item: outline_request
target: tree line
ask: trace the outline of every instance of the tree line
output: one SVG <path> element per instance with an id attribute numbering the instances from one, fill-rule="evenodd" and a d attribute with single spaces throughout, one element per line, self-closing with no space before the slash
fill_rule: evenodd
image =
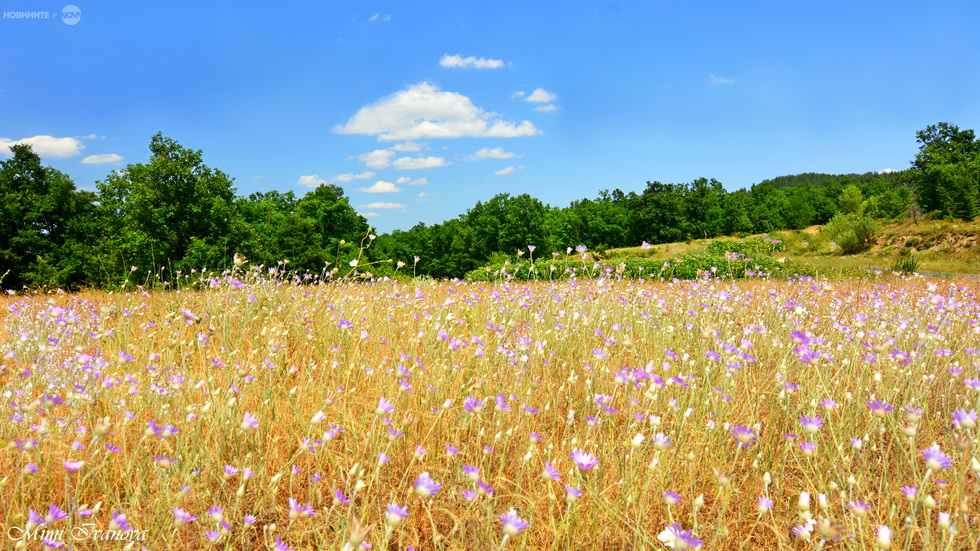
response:
<path id="1" fill-rule="evenodd" d="M 103 286 L 150 275 L 166 280 L 229 267 L 236 253 L 252 264 L 318 278 L 355 269 L 375 276 L 390 275 L 403 266 L 406 274 L 458 278 L 500 256 L 524 251 L 539 258 L 583 244 L 594 250 L 801 228 L 842 218 L 866 220 L 926 216 L 971 220 L 980 213 L 980 142 L 972 132 L 947 123 L 938 123 L 916 133 L 920 148 L 909 169 L 900 172 L 839 175 L 809 173 L 775 178 L 730 193 L 715 179 L 700 178 L 689 183 L 648 182 L 642 192 L 600 191 L 594 199 L 583 198 L 563 208 L 552 207 L 527 194 L 502 194 L 478 203 L 456 218 L 375 237 L 366 219 L 357 214 L 339 186 L 324 184 L 302 196 L 274 191 L 238 196 L 229 176 L 204 164 L 201 151 L 187 148 L 159 133 L 150 140 L 150 160 L 114 171 L 97 183 L 97 192 L 78 190 L 67 175 L 48 166 L 26 145 L 13 145 L 10 158 L 0 163 L 0 283 L 5 289 Z"/>

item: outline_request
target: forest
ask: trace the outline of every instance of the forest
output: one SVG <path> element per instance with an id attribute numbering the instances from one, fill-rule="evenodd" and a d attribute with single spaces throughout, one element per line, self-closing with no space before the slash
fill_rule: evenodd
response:
<path id="1" fill-rule="evenodd" d="M 150 139 L 150 160 L 113 171 L 97 183 L 97 192 L 81 191 L 67 175 L 44 164 L 28 145 L 15 145 L 0 166 L 0 284 L 8 290 L 101 287 L 145 280 L 166 281 L 210 270 L 231 268 L 236 255 L 250 264 L 312 280 L 355 272 L 370 278 L 402 274 L 457 279 L 499 257 L 529 250 L 539 258 L 585 245 L 590 251 L 731 235 L 749 235 L 839 221 L 855 225 L 877 220 L 932 218 L 971 220 L 980 213 L 980 141 L 973 132 L 942 121 L 916 133 L 919 150 L 907 170 L 886 173 L 836 174 L 808 173 L 777 177 L 731 192 L 713 177 L 681 183 L 647 182 L 643 191 L 604 190 L 563 207 L 554 207 L 531 195 L 499 194 L 444 222 L 375 236 L 366 219 L 356 212 L 340 187 L 326 183 L 298 198 L 293 192 L 272 191 L 239 196 L 229 175 L 204 164 L 203 154 L 159 133 Z"/>

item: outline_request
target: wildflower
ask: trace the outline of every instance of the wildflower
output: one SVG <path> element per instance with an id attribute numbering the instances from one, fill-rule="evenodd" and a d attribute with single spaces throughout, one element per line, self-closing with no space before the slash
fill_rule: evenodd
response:
<path id="1" fill-rule="evenodd" d="M 204 536 L 212 543 L 217 543 L 221 539 L 222 535 L 220 532 L 214 531 L 207 531 Z"/>
<path id="2" fill-rule="evenodd" d="M 565 485 L 566 495 L 566 499 L 570 504 L 573 503 L 582 496 L 582 492 L 580 488 L 567 484 Z"/>
<path id="3" fill-rule="evenodd" d="M 313 415 L 310 422 L 315 425 L 315 424 L 319 424 L 321 422 L 325 419 L 326 415 L 322 410 L 320 410 L 315 414 Z"/>
<path id="4" fill-rule="evenodd" d="M 243 416 L 243 420 L 240 427 L 243 431 L 246 431 L 254 429 L 258 427 L 259 423 L 258 419 L 255 416 L 248 412 L 245 412 Z"/>
<path id="5" fill-rule="evenodd" d="M 753 430 L 743 425 L 739 424 L 734 427 L 731 432 L 732 436 L 737 440 L 739 446 L 743 448 L 748 448 L 752 443 L 758 439 L 758 436 L 754 434 Z"/>
<path id="6" fill-rule="evenodd" d="M 216 506 L 211 506 L 208 510 L 208 516 L 216 522 L 221 522 L 223 519 L 223 508 Z"/>
<path id="7" fill-rule="evenodd" d="M 476 482 L 479 478 L 479 468 L 474 466 L 468 465 L 464 465 L 463 470 L 465 477 L 472 482 Z"/>
<path id="8" fill-rule="evenodd" d="M 333 505 L 336 506 L 342 504 L 349 504 L 350 502 L 349 498 L 346 497 L 340 490 L 335 488 L 333 491 L 334 495 Z"/>
<path id="9" fill-rule="evenodd" d="M 226 481 L 238 475 L 240 470 L 230 465 L 225 464 L 224 468 L 224 472 L 223 479 Z"/>
<path id="10" fill-rule="evenodd" d="M 880 524 L 877 529 L 877 535 L 875 541 L 876 547 L 881 550 L 888 550 L 891 546 L 892 530 L 888 527 Z"/>
<path id="11" fill-rule="evenodd" d="M 937 444 L 934 444 L 922 452 L 925 460 L 925 465 L 928 470 L 933 471 L 938 471 L 948 468 L 951 464 L 952 458 L 943 454 L 941 450 Z"/>
<path id="12" fill-rule="evenodd" d="M 464 401 L 464 409 L 468 412 L 474 415 L 479 414 L 484 404 L 484 400 L 479 400 L 473 397 L 467 397 Z"/>
<path id="13" fill-rule="evenodd" d="M 66 471 L 73 472 L 80 470 L 86 463 L 83 461 L 63 461 L 63 465 Z"/>
<path id="14" fill-rule="evenodd" d="M 908 501 L 914 501 L 917 493 L 917 488 L 909 486 L 904 486 L 900 488 L 903 493 Z"/>
<path id="15" fill-rule="evenodd" d="M 658 539 L 663 542 L 668 547 L 675 549 L 699 548 L 703 545 L 703 541 L 692 535 L 692 531 L 688 530 L 685 531 L 679 523 L 672 523 L 662 532 L 658 535 Z"/>
<path id="16" fill-rule="evenodd" d="M 800 421 L 805 431 L 811 434 L 815 434 L 821 430 L 823 423 L 823 419 L 818 416 L 802 416 Z"/>
<path id="17" fill-rule="evenodd" d="M 849 502 L 847 506 L 851 511 L 854 515 L 860 518 L 866 518 L 871 509 L 869 505 L 865 503 L 860 501 L 855 500 L 850 502 Z"/>
<path id="18" fill-rule="evenodd" d="M 503 525 L 503 531 L 506 536 L 515 537 L 528 527 L 529 522 L 522 519 L 512 507 L 510 510 L 499 517 Z"/>
<path id="19" fill-rule="evenodd" d="M 561 482 L 561 478 L 559 473 L 557 469 L 553 467 L 550 461 L 545 463 L 544 470 L 542 478 L 547 481 L 552 481 Z"/>
<path id="20" fill-rule="evenodd" d="M 675 505 L 682 503 L 681 495 L 669 490 L 661 492 L 668 506 Z"/>
<path id="21" fill-rule="evenodd" d="M 182 526 L 193 521 L 198 518 L 189 513 L 180 507 L 172 509 L 175 517 L 174 525 L 178 527 Z"/>
<path id="22" fill-rule="evenodd" d="M 405 519 L 409 517 L 408 509 L 407 506 L 399 506 L 397 503 L 393 502 L 387 505 L 385 517 L 388 527 L 395 528 Z"/>
<path id="23" fill-rule="evenodd" d="M 810 442 L 800 442 L 800 448 L 803 453 L 808 456 L 812 456 L 817 448 L 817 444 Z"/>
<path id="24" fill-rule="evenodd" d="M 356 517 L 351 516 L 350 523 L 350 531 L 348 543 L 351 549 L 358 549 L 376 525 L 373 523 L 365 527 L 361 523 Z"/>
<path id="25" fill-rule="evenodd" d="M 978 419 L 978 415 L 976 411 L 971 409 L 971 411 L 967 412 L 963 409 L 956 409 L 953 414 L 953 425 L 958 428 L 970 429 L 974 428 Z"/>
<path id="26" fill-rule="evenodd" d="M 274 551 L 295 551 L 288 547 L 288 546 L 285 542 L 281 541 L 280 536 L 276 535 L 275 538 L 275 546 Z"/>
<path id="27" fill-rule="evenodd" d="M 765 514 L 767 512 L 772 508 L 774 504 L 773 500 L 765 496 L 759 496 L 756 501 L 757 501 L 757 511 L 760 516 Z"/>
<path id="28" fill-rule="evenodd" d="M 61 510 L 56 504 L 50 504 L 49 507 L 49 512 L 45 519 L 50 522 L 65 520 L 68 518 L 68 512 Z"/>
<path id="29" fill-rule="evenodd" d="M 570 454 L 573 461 L 581 471 L 587 471 L 598 464 L 598 458 L 591 454 L 575 449 Z"/>
<path id="30" fill-rule="evenodd" d="M 423 499 L 429 499 L 437 494 L 441 488 L 441 484 L 435 482 L 430 476 L 428 472 L 422 472 L 414 483 L 414 488 L 417 495 Z"/>
<path id="31" fill-rule="evenodd" d="M 875 400 L 867 402 L 868 406 L 871 411 L 872 415 L 881 418 L 885 417 L 886 413 L 893 411 L 894 407 L 890 406 L 887 401 Z"/>
<path id="32" fill-rule="evenodd" d="M 289 517 L 291 521 L 301 517 L 312 517 L 316 515 L 310 504 L 302 505 L 299 502 L 293 498 L 289 498 L 288 500 L 290 508 Z"/>
<path id="33" fill-rule="evenodd" d="M 394 412 L 394 405 L 383 397 L 380 396 L 378 405 L 374 413 L 380 417 L 387 415 L 389 415 Z"/>
<path id="34" fill-rule="evenodd" d="M 672 440 L 663 433 L 659 431 L 652 439 L 653 446 L 656 450 L 661 451 L 665 449 L 671 445 Z"/>
<path id="35" fill-rule="evenodd" d="M 127 521 L 127 516 L 117 509 L 112 512 L 112 519 L 108 526 L 108 530 L 112 531 L 121 530 L 132 530 L 132 528 Z"/>

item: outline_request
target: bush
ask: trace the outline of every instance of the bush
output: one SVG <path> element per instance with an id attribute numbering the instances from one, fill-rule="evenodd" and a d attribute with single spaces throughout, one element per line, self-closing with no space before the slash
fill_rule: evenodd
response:
<path id="1" fill-rule="evenodd" d="M 822 231 L 828 232 L 832 240 L 838 244 L 844 254 L 854 254 L 868 250 L 875 244 L 879 231 L 877 223 L 871 217 L 855 214 L 836 214 Z"/>
<path id="2" fill-rule="evenodd" d="M 900 250 L 899 255 L 892 267 L 893 271 L 909 274 L 914 273 L 918 270 L 919 263 L 919 259 L 913 248 L 907 247 Z"/>

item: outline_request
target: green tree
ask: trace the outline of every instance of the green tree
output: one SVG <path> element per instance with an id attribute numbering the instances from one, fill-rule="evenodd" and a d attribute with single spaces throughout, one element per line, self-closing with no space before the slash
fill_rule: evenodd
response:
<path id="1" fill-rule="evenodd" d="M 845 214 L 862 214 L 862 205 L 864 201 L 864 197 L 858 186 L 852 184 L 844 188 L 838 200 L 838 204 L 841 212 Z"/>
<path id="2" fill-rule="evenodd" d="M 927 212 L 934 212 L 941 216 L 971 219 L 977 215 L 980 201 L 980 141 L 975 136 L 973 130 L 961 130 L 954 125 L 942 122 L 935 125 L 931 125 L 916 134 L 920 149 L 912 163 L 917 203 Z"/>
<path id="3" fill-rule="evenodd" d="M 210 168 L 203 163 L 201 151 L 184 148 L 174 140 L 158 133 L 150 140 L 151 157 L 147 163 L 129 164 L 124 170 L 111 173 L 106 179 L 97 183 L 101 222 L 110 251 L 110 264 L 118 272 L 127 271 L 130 265 L 153 270 L 170 265 L 170 270 L 228 266 L 242 237 L 241 228 L 234 219 L 235 190 L 232 186 L 232 179 L 219 170 Z"/>
<path id="4" fill-rule="evenodd" d="M 52 168 L 42 166 L 40 157 L 27 145 L 12 146 L 12 157 L 0 163 L 0 276 L 5 275 L 3 286 L 7 288 L 19 288 L 24 285 L 75 287 L 84 283 L 90 283 L 97 273 L 97 264 L 93 252 L 95 245 L 95 228 L 93 217 L 95 194 L 77 190 L 68 176 Z"/>

